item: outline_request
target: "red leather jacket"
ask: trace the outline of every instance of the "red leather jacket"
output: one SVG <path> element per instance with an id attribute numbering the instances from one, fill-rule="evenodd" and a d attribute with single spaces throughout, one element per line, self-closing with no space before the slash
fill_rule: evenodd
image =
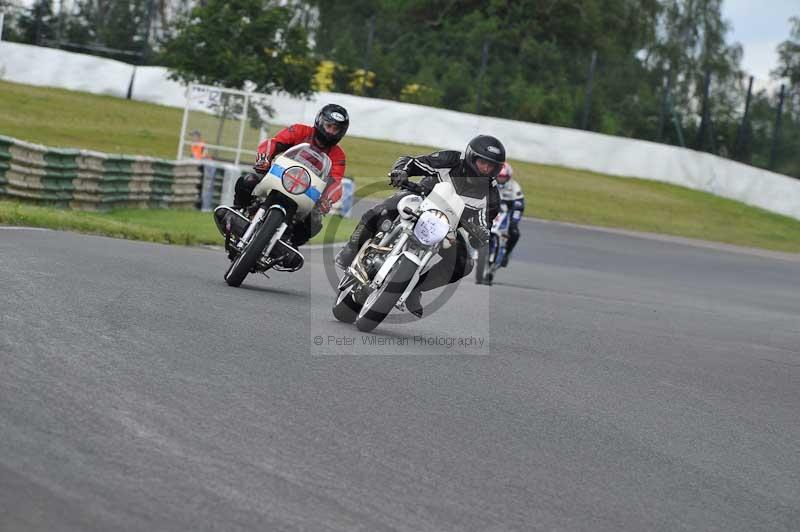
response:
<path id="1" fill-rule="evenodd" d="M 274 156 L 283 152 L 293 146 L 303 143 L 309 143 L 328 155 L 332 162 L 331 175 L 333 181 L 322 196 L 334 203 L 340 199 L 342 192 L 341 181 L 345 174 L 346 162 L 346 155 L 340 146 L 336 145 L 326 148 L 320 148 L 314 141 L 314 127 L 301 124 L 294 124 L 278 132 L 275 137 L 264 141 L 257 148 L 258 153 L 254 167 L 257 172 L 267 172 Z"/>

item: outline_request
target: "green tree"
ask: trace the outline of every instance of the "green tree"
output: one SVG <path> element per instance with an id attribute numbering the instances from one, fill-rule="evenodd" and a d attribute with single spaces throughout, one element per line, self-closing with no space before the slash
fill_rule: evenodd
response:
<path id="1" fill-rule="evenodd" d="M 52 8 L 53 2 L 41 0 L 34 5 L 31 12 L 20 17 L 16 24 L 22 31 L 18 39 L 31 43 L 35 40 L 34 35 L 39 31 L 41 44 L 55 45 L 68 50 L 114 58 L 119 60 L 140 62 L 138 55 L 145 51 L 144 43 L 147 33 L 149 0 L 78 0 L 60 7 L 65 8 L 63 13 L 54 14 Z"/>
<path id="2" fill-rule="evenodd" d="M 53 13 L 52 4 L 51 0 L 36 0 L 29 11 L 22 11 L 16 20 L 14 26 L 16 31 L 12 34 L 5 35 L 3 39 L 9 39 L 13 38 L 27 44 L 41 44 L 48 40 L 54 39 L 55 33 L 55 17 Z"/>
<path id="3" fill-rule="evenodd" d="M 294 13 L 292 3 L 282 6 L 276 1 L 252 0 L 205 0 L 176 22 L 174 38 L 165 42 L 161 59 L 171 70 L 171 78 L 187 82 L 195 82 L 244 90 L 246 84 L 252 83 L 251 88 L 259 92 L 271 92 L 279 90 L 295 95 L 306 95 L 310 93 L 315 64 L 310 54 L 307 32 L 303 26 L 292 23 Z"/>
<path id="4" fill-rule="evenodd" d="M 146 48 L 145 40 L 147 33 L 147 25 L 149 21 L 149 0 L 116 0 L 108 5 L 102 24 L 99 29 L 98 34 L 99 40 L 107 47 L 132 51 L 141 51 Z"/>
<path id="5" fill-rule="evenodd" d="M 317 56 L 337 63 L 337 91 L 353 92 L 349 78 L 367 62 L 376 79 L 366 95 L 476 112 L 478 95 L 482 94 L 480 113 L 488 115 L 569 127 L 579 126 L 583 112 L 591 53 L 598 53 L 588 124 L 593 131 L 678 144 L 671 113 L 663 113 L 666 80 L 670 80 L 670 102 L 682 125 L 683 138 L 692 146 L 701 137 L 703 150 L 714 148 L 718 154 L 733 154 L 746 92 L 746 80 L 740 67 L 742 47 L 731 41 L 728 23 L 722 18 L 720 0 L 308 0 L 320 13 L 314 33 Z M 774 93 L 755 97 L 752 108 L 754 119 L 749 133 L 750 149 L 759 165 L 768 154 L 776 102 Z M 800 39 L 796 34 L 781 47 L 784 76 L 792 83 L 781 136 L 792 143 L 794 118 L 800 105 L 796 77 L 791 77 Z M 699 135 L 706 75 L 711 78 L 706 134 Z M 487 68 L 481 79 L 481 56 L 485 43 L 489 49 Z M 375 18 L 375 30 L 371 50 L 368 46 L 369 20 Z"/>
<path id="6" fill-rule="evenodd" d="M 480 112 L 497 116 L 574 126 L 592 50 L 597 50 L 607 67 L 628 61 L 635 70 L 634 55 L 654 32 L 654 12 L 658 6 L 658 0 L 553 0 L 545 3 L 535 0 L 477 2 L 473 0 L 387 0 L 350 2 L 319 0 L 320 23 L 317 35 L 317 54 L 353 69 L 362 67 L 367 58 L 377 77 L 369 95 L 385 98 L 437 102 L 448 108 L 473 112 L 477 109 L 478 93 L 482 94 Z M 376 28 L 372 49 L 367 51 L 368 19 L 375 16 Z M 488 63 L 481 78 L 481 66 L 483 46 L 489 46 Z M 595 96 L 617 103 L 619 97 L 606 97 L 601 85 Z M 600 117 L 603 108 L 598 105 L 595 120 L 598 124 L 614 122 Z M 425 91 L 409 91 L 409 85 L 425 87 Z M 629 111 L 630 105 L 618 104 L 618 110 Z"/>
<path id="7" fill-rule="evenodd" d="M 800 84 L 800 17 L 791 17 L 790 20 L 791 25 L 790 38 L 782 42 L 778 47 L 779 61 L 779 65 L 772 73 L 773 77 L 787 77 L 794 86 Z"/>
<path id="8" fill-rule="evenodd" d="M 19 17 L 15 16 L 16 11 L 18 7 L 15 1 L 11 0 L 0 0 L 0 12 L 4 12 L 5 14 L 4 22 L 2 30 L 2 39 L 6 41 L 19 42 L 23 40 L 19 33 L 17 26 Z"/>
<path id="9" fill-rule="evenodd" d="M 784 79 L 788 82 L 787 101 L 787 111 L 793 115 L 794 120 L 800 120 L 800 17 L 792 17 L 790 20 L 791 26 L 790 37 L 778 46 L 778 54 L 779 58 L 778 65 L 771 73 L 773 79 Z"/>
<path id="10" fill-rule="evenodd" d="M 800 17 L 793 17 L 789 20 L 791 25 L 789 38 L 781 43 L 777 48 L 779 60 L 777 68 L 771 73 L 773 79 L 782 81 L 786 91 L 783 110 L 782 122 L 776 159 L 776 171 L 800 178 Z"/>
<path id="11" fill-rule="evenodd" d="M 743 74 L 739 66 L 742 54 L 741 45 L 727 42 L 726 37 L 730 29 L 728 24 L 721 16 L 721 0 L 662 0 L 663 10 L 655 43 L 648 51 L 648 67 L 671 78 L 671 99 L 677 111 L 687 119 L 685 137 L 692 140 L 700 126 L 706 75 L 709 74 L 712 81 L 709 113 L 715 134 L 721 135 L 715 142 L 725 146 L 727 151 L 732 149 L 734 139 L 730 133 L 736 129 L 729 124 L 735 123 L 743 98 Z"/>

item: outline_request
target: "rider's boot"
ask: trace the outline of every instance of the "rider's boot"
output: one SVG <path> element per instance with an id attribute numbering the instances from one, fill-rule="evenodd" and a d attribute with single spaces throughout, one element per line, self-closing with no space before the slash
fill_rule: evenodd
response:
<path id="1" fill-rule="evenodd" d="M 501 262 L 501 267 L 507 267 L 509 263 L 512 253 L 519 239 L 520 235 L 516 225 L 512 225 L 509 230 L 509 236 L 508 240 L 506 244 L 506 251 Z"/>
<path id="2" fill-rule="evenodd" d="M 423 308 L 421 302 L 421 291 L 418 283 L 409 294 L 405 302 L 405 306 L 407 310 L 419 318 L 422 318 L 423 314 Z"/>
<path id="3" fill-rule="evenodd" d="M 372 231 L 370 231 L 363 221 L 360 221 L 354 230 L 345 246 L 339 251 L 335 259 L 335 265 L 339 268 L 346 271 L 365 241 L 373 236 Z"/>

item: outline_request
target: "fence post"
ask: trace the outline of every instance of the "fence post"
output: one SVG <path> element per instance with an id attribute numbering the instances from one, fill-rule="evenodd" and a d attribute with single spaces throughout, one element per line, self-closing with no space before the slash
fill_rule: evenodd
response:
<path id="1" fill-rule="evenodd" d="M 137 67 L 134 65 L 132 70 L 132 74 L 129 83 L 128 89 L 126 95 L 126 99 L 131 100 L 133 92 L 135 80 L 136 71 Z"/>
<path id="2" fill-rule="evenodd" d="M 478 78 L 478 90 L 476 104 L 476 114 L 480 114 L 482 103 L 484 84 L 484 79 L 485 73 L 488 63 L 489 50 L 490 44 L 488 40 L 485 40 L 483 44 L 481 63 Z"/>
<path id="3" fill-rule="evenodd" d="M 360 93 L 363 97 L 365 89 L 365 85 L 369 69 L 370 68 L 371 54 L 373 43 L 376 21 L 376 16 L 373 14 L 370 18 L 368 31 L 366 51 L 363 66 L 363 74 L 361 82 Z"/>
<path id="4" fill-rule="evenodd" d="M 666 121 L 666 116 L 668 112 L 668 96 L 671 90 L 672 77 L 671 70 L 669 70 L 662 91 L 662 97 L 657 138 L 658 142 L 663 142 L 665 125 Z"/>
<path id="5" fill-rule="evenodd" d="M 783 83 L 781 86 L 779 100 L 773 133 L 771 150 L 770 151 L 769 168 L 770 170 L 774 169 L 777 149 L 780 134 L 782 110 L 785 94 L 785 86 Z"/>
<path id="6" fill-rule="evenodd" d="M 5 14 L 4 12 L 0 12 L 0 41 L 2 41 L 2 37 L 4 22 L 4 18 Z"/>
<path id="7" fill-rule="evenodd" d="M 147 20 L 140 59 L 139 63 L 144 64 L 150 52 L 150 43 L 149 45 L 152 24 L 155 12 L 155 0 L 149 0 L 148 3 Z"/>
<path id="8" fill-rule="evenodd" d="M 189 84 L 186 88 L 185 96 L 186 100 L 182 121 L 181 132 L 176 160 L 180 160 L 183 159 L 183 149 L 184 145 L 188 119 L 190 103 L 190 99 L 192 91 L 193 84 Z"/>
<path id="9" fill-rule="evenodd" d="M 34 35 L 34 44 L 38 46 L 41 44 L 41 36 L 42 14 L 43 4 L 40 2 L 34 5 L 35 14 Z"/>
<path id="10" fill-rule="evenodd" d="M 707 134 L 709 114 L 709 97 L 711 78 L 710 70 L 706 70 L 704 82 L 704 86 L 701 116 L 701 123 L 696 135 L 695 144 L 695 149 L 702 151 L 705 146 L 705 138 Z"/>
<path id="11" fill-rule="evenodd" d="M 250 95 L 249 93 L 245 95 L 244 100 L 243 109 L 241 117 L 240 128 L 238 136 L 236 155 L 234 164 L 238 167 L 241 157 L 241 152 L 242 146 L 245 127 L 247 121 L 248 115 L 248 110 Z"/>
<path id="12" fill-rule="evenodd" d="M 710 110 L 709 115 L 707 121 L 707 133 L 709 144 L 710 149 L 710 153 L 717 155 L 716 139 L 715 136 L 713 121 L 710 116 Z"/>
<path id="13" fill-rule="evenodd" d="M 591 104 L 591 99 L 593 88 L 593 82 L 595 74 L 597 53 L 596 51 L 592 51 L 590 66 L 587 83 L 587 88 L 584 102 L 584 106 L 581 123 L 581 129 L 587 130 L 588 126 L 589 116 Z"/>
<path id="14" fill-rule="evenodd" d="M 63 36 L 63 8 L 64 0 L 59 0 L 59 6 L 58 21 L 56 31 L 56 40 L 60 49 Z"/>
<path id="15" fill-rule="evenodd" d="M 741 159 L 741 155 L 747 134 L 747 125 L 749 116 L 749 112 L 752 94 L 752 89 L 754 80 L 754 76 L 750 76 L 749 81 L 743 117 L 739 127 L 737 130 L 736 141 L 735 140 L 733 159 Z"/>
<path id="16" fill-rule="evenodd" d="M 685 149 L 685 142 L 679 117 L 672 104 L 671 98 L 668 93 L 667 98 L 667 105 L 669 106 L 670 112 L 672 116 L 672 121 L 675 128 L 678 139 L 679 145 Z"/>
<path id="17" fill-rule="evenodd" d="M 222 110 L 216 136 L 215 145 L 220 146 L 224 127 L 227 117 L 228 108 L 229 100 L 228 93 L 221 93 L 222 106 Z M 218 153 L 216 150 L 214 153 L 214 159 L 218 158 Z"/>

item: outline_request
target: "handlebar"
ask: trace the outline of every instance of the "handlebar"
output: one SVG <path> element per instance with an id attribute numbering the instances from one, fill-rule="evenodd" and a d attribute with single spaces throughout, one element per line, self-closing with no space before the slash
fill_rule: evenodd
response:
<path id="1" fill-rule="evenodd" d="M 481 247 L 488 244 L 488 237 L 486 229 L 468 219 L 461 219 L 459 225 L 465 229 L 469 235 L 477 241 L 481 243 Z M 425 195 L 425 189 L 420 184 L 410 181 L 406 181 L 397 187 L 419 195 Z M 406 207 L 403 211 L 407 214 L 413 216 L 414 212 L 410 208 Z"/>
<path id="2" fill-rule="evenodd" d="M 398 187 L 400 188 L 416 194 L 424 195 L 425 190 L 422 186 L 417 183 L 410 181 L 406 181 Z"/>

